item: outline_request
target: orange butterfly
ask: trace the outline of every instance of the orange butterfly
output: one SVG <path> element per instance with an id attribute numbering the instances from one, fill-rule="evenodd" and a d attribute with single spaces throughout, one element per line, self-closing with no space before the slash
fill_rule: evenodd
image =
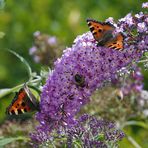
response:
<path id="1" fill-rule="evenodd" d="M 17 92 L 11 104 L 6 110 L 6 114 L 12 115 L 16 115 L 26 113 L 24 112 L 29 112 L 37 110 L 39 110 L 39 104 L 36 99 L 35 96 L 34 96 L 26 85 L 24 85 L 24 87 L 20 89 L 18 93 Z"/>
<path id="2" fill-rule="evenodd" d="M 114 35 L 112 34 L 115 29 L 115 28 L 112 24 L 104 22 L 99 22 L 95 20 L 91 19 L 87 19 L 87 23 L 95 39 L 98 43 L 97 46 L 103 46 L 114 49 L 119 50 L 123 50 L 123 43 L 124 37 L 122 33 L 118 33 L 116 36 L 112 36 Z"/>

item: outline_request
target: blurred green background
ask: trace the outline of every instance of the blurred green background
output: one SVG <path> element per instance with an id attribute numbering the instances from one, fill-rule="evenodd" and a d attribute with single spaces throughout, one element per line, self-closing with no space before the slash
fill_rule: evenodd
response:
<path id="1" fill-rule="evenodd" d="M 34 0 L 7 0 L 3 9 L 0 9 L 0 32 L 4 32 L 5 36 L 1 39 L 0 37 L 0 89 L 5 88 L 10 88 L 25 82 L 28 78 L 26 67 L 15 56 L 8 52 L 4 51 L 4 49 L 10 49 L 15 51 L 26 59 L 29 63 L 34 71 L 40 72 L 41 65 L 35 63 L 29 54 L 29 49 L 33 44 L 33 33 L 36 31 L 41 31 L 42 33 L 46 33 L 50 35 L 55 36 L 60 40 L 65 47 L 72 45 L 73 41 L 77 35 L 83 34 L 89 30 L 85 20 L 88 18 L 92 18 L 101 21 L 103 21 L 109 17 L 114 17 L 116 20 L 120 18 L 125 16 L 128 12 L 137 13 L 142 10 L 141 4 L 147 0 L 83 0 Z M 7 96 L 1 100 L 0 107 L 0 123 L 4 118 L 5 106 L 7 106 L 11 100 L 7 101 Z M 144 72 L 144 77 L 145 89 L 148 89 L 148 73 Z"/>

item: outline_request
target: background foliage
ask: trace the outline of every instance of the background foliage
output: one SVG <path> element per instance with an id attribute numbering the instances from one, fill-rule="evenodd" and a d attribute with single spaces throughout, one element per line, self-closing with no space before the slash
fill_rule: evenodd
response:
<path id="1" fill-rule="evenodd" d="M 0 88 L 10 88 L 25 82 L 28 78 L 27 71 L 24 65 L 12 54 L 3 49 L 10 49 L 15 51 L 26 59 L 29 63 L 34 71 L 40 71 L 40 64 L 34 63 L 32 59 L 29 55 L 29 49 L 33 43 L 33 33 L 38 30 L 44 33 L 46 33 L 57 37 L 62 44 L 66 47 L 71 45 L 76 36 L 83 33 L 89 31 L 86 22 L 86 18 L 93 18 L 97 20 L 103 21 L 107 18 L 111 16 L 118 19 L 124 16 L 129 12 L 138 13 L 141 9 L 141 4 L 147 0 L 125 0 L 121 1 L 117 0 L 74 0 L 76 1 L 68 0 L 43 0 L 45 1 L 37 0 L 20 0 L 22 1 L 14 0 L 7 0 L 4 8 L 4 5 L 1 5 L 0 10 L 0 32 L 4 32 L 5 34 L 3 38 L 0 38 Z M 4 114 L 6 106 L 8 105 L 13 97 L 13 93 L 11 96 L 6 96 L 0 100 L 0 122 L 4 121 L 5 114 Z M 138 129 L 138 130 L 134 128 L 126 130 L 134 135 L 135 132 L 138 132 L 139 136 L 143 137 L 146 133 Z M 145 81 L 145 89 L 148 89 L 148 72 L 144 71 Z M 136 139 L 139 139 L 136 135 Z"/>

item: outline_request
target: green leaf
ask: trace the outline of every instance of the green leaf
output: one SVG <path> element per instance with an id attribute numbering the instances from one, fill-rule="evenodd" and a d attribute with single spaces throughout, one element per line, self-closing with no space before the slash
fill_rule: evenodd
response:
<path id="1" fill-rule="evenodd" d="M 123 127 L 128 126 L 134 125 L 139 126 L 143 128 L 148 129 L 148 125 L 144 122 L 140 121 L 128 121 L 124 123 Z"/>
<path id="2" fill-rule="evenodd" d="M 10 137 L 8 138 L 4 137 L 0 137 L 0 147 L 2 147 L 12 142 L 18 140 L 22 140 L 27 138 L 24 137 Z"/>
<path id="3" fill-rule="evenodd" d="M 143 148 L 132 138 L 134 137 L 128 136 L 127 137 L 127 138 L 132 145 L 136 148 Z"/>
<path id="4" fill-rule="evenodd" d="M 102 133 L 99 134 L 94 138 L 99 141 L 104 141 L 105 139 L 105 135 Z"/>
<path id="5" fill-rule="evenodd" d="M 12 89 L 6 88 L 4 89 L 0 89 L 0 94 L 6 93 Z"/>
<path id="6" fill-rule="evenodd" d="M 0 98 L 4 97 L 6 95 L 11 93 L 12 92 L 11 89 L 7 88 L 5 89 L 0 89 Z"/>
<path id="7" fill-rule="evenodd" d="M 9 95 L 9 94 L 17 91 L 21 88 L 22 88 L 24 84 L 21 84 L 16 86 L 12 88 L 10 88 L 0 89 L 0 99 L 7 95 Z M 34 79 L 30 81 L 26 82 L 26 84 L 33 88 L 40 94 L 41 91 L 36 88 L 36 90 L 33 84 L 36 84 L 41 82 L 41 77 L 36 78 L 38 79 Z"/>
<path id="8" fill-rule="evenodd" d="M 20 61 L 24 63 L 26 66 L 28 73 L 30 81 L 32 78 L 32 71 L 30 66 L 26 60 L 21 56 L 15 52 L 11 50 L 7 50 L 10 52 L 20 59 Z"/>
<path id="9" fill-rule="evenodd" d="M 52 72 L 50 68 L 48 69 L 42 68 L 40 72 L 40 76 L 45 79 L 49 78 L 48 77 Z"/>
<path id="10" fill-rule="evenodd" d="M 0 89 L 0 98 L 2 98 L 7 95 L 11 93 L 16 91 L 24 85 L 22 84 L 15 87 L 11 88 Z"/>
<path id="11" fill-rule="evenodd" d="M 144 55 L 147 56 L 148 56 L 148 52 L 145 52 Z"/>

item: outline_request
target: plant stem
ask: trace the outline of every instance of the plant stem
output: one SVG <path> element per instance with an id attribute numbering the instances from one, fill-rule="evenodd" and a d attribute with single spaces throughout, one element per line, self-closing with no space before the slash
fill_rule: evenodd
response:
<path id="1" fill-rule="evenodd" d="M 0 94 L 0 98 L 1 98 L 19 89 L 22 87 L 23 87 L 24 84 L 21 84 L 19 85 L 9 89 L 7 89 L 1 93 Z M 29 84 L 39 82 L 41 81 L 41 78 L 37 78 L 39 79 L 35 79 L 28 82 L 25 84 Z"/>
<path id="2" fill-rule="evenodd" d="M 142 148 L 131 136 L 127 136 L 127 138 L 132 145 L 136 148 Z"/>
<path id="3" fill-rule="evenodd" d="M 120 128 L 124 128 L 125 126 L 129 126 L 134 125 L 139 126 L 143 128 L 148 129 L 148 125 L 141 121 L 128 121 L 123 124 L 122 125 Z"/>
<path id="4" fill-rule="evenodd" d="M 148 62 L 148 59 L 144 60 L 138 61 L 138 63 L 143 63 Z"/>

